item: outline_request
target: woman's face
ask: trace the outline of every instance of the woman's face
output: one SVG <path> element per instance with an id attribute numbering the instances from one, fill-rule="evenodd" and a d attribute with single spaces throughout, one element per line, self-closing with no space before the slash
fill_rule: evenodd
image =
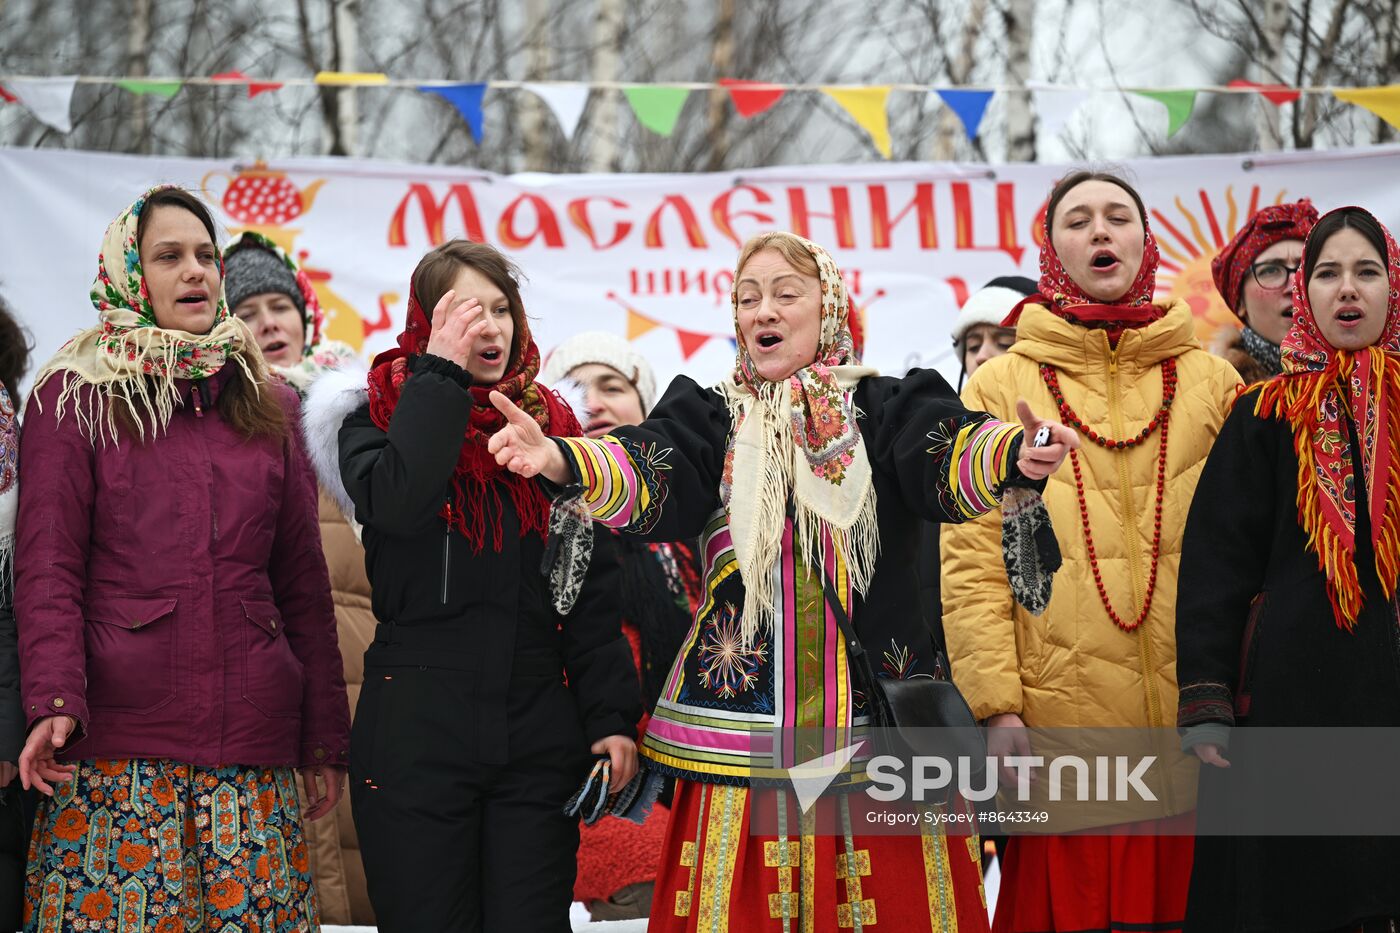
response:
<path id="1" fill-rule="evenodd" d="M 798 272 L 776 249 L 768 248 L 756 252 L 740 271 L 737 286 L 737 311 L 740 333 L 759 376 L 768 381 L 783 380 L 815 362 L 820 344 L 821 324 L 821 288 L 818 278 Z"/>
<path id="2" fill-rule="evenodd" d="M 597 438 L 609 433 L 619 426 L 639 424 L 645 419 L 639 393 L 623 374 L 606 364 L 591 363 L 578 366 L 568 372 L 568 377 L 584 387 L 586 392 L 587 418 L 584 428 L 587 436 Z"/>
<path id="3" fill-rule="evenodd" d="M 514 322 L 507 297 L 490 279 L 475 269 L 463 266 L 452 285 L 458 303 L 474 298 L 479 302 L 488 321 L 486 328 L 475 339 L 466 367 L 474 383 L 480 385 L 493 385 L 502 379 L 509 367 L 514 333 Z"/>
<path id="4" fill-rule="evenodd" d="M 234 310 L 234 314 L 248 325 L 269 364 L 284 367 L 292 366 L 301 360 L 305 344 L 305 322 L 302 313 L 288 296 L 278 291 L 251 296 L 243 300 Z"/>
<path id="5" fill-rule="evenodd" d="M 1001 327 L 993 324 L 977 324 L 968 329 L 963 338 L 963 367 L 969 377 L 985 362 L 1008 351 L 1016 340 L 1016 331 L 1012 328 Z"/>
<path id="6" fill-rule="evenodd" d="M 1142 217 L 1128 192 L 1114 183 L 1092 180 L 1076 185 L 1060 201 L 1053 216 L 1051 235 L 1052 245 L 1069 277 L 1089 296 L 1100 302 L 1111 303 L 1121 298 L 1128 292 L 1141 267 L 1145 243 L 1145 231 Z"/>
<path id="7" fill-rule="evenodd" d="M 184 208 L 171 205 L 159 205 L 147 216 L 139 251 L 142 268 L 157 327 L 200 335 L 207 333 L 213 328 L 221 284 L 218 250 L 200 219 Z"/>
<path id="8" fill-rule="evenodd" d="M 1241 306 L 1247 325 L 1265 339 L 1275 345 L 1281 344 L 1292 324 L 1293 316 L 1292 286 L 1293 274 L 1302 261 L 1303 242 L 1299 240 L 1284 240 L 1272 245 L 1257 256 L 1249 273 L 1244 278 Z M 1282 282 L 1276 288 L 1260 286 L 1260 279 L 1271 282 L 1277 280 Z"/>
<path id="9" fill-rule="evenodd" d="M 1336 349 L 1354 351 L 1370 346 L 1379 341 L 1384 330 L 1388 309 L 1389 283 L 1384 259 L 1361 233 L 1351 228 L 1342 228 L 1328 238 L 1322 246 L 1307 286 L 1310 305 L 1323 338 Z"/>

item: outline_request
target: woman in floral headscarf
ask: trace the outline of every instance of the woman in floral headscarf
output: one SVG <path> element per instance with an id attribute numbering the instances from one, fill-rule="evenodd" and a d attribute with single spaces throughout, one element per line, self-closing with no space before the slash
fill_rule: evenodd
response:
<path id="1" fill-rule="evenodd" d="M 1185 744 L 1203 760 L 1201 804 L 1225 799 L 1250 762 L 1228 772 L 1231 728 L 1283 726 L 1400 726 L 1400 642 L 1395 601 L 1400 565 L 1400 251 L 1391 235 L 1364 209 L 1350 206 L 1327 213 L 1311 231 L 1294 278 L 1294 323 L 1282 345 L 1282 374 L 1240 397 L 1207 462 L 1187 521 L 1177 608 L 1179 713 Z M 1392 930 L 1400 920 L 1400 842 L 1393 837 L 1232 837 L 1199 838 L 1186 929 L 1206 931 L 1277 931 Z"/>
<path id="2" fill-rule="evenodd" d="M 658 541 L 700 536 L 708 589 L 658 702 L 642 747 L 649 768 L 678 780 L 648 928 L 654 931 L 828 930 L 876 923 L 905 932 L 987 929 L 976 834 L 951 838 L 932 822 L 901 836 L 865 832 L 872 799 L 861 793 L 840 793 L 803 812 L 791 792 L 787 769 L 843 750 L 869 722 L 865 700 L 855 694 L 846 645 L 825 592 L 824 577 L 885 677 L 928 677 L 938 673 L 930 633 L 919 613 L 913 564 L 920 520 L 965 521 L 993 509 L 1007 485 L 1041 480 L 1057 467 L 1076 440 L 1065 427 L 1021 413 L 1021 423 L 1005 423 L 965 409 L 942 377 L 929 370 L 890 379 L 854 362 L 849 323 L 852 307 L 840 271 L 824 249 L 790 233 L 766 233 L 748 241 L 739 255 L 732 298 L 739 353 L 733 377 L 710 390 L 679 376 L 645 422 L 598 438 L 549 438 L 504 398 L 494 399 L 511 421 L 490 443 L 499 461 L 518 473 L 583 484 L 583 501 L 597 521 Z M 848 788 L 864 779 L 864 753 L 833 779 Z M 1036 449 L 1021 441 L 1044 425 L 1051 431 L 1051 444 Z"/>
<path id="3" fill-rule="evenodd" d="M 353 507 L 344 493 L 335 452 L 335 435 L 343 418 L 355 407 L 355 391 L 365 385 L 366 365 L 350 346 L 324 338 L 325 316 L 308 275 L 270 238 L 248 230 L 234 237 L 224 249 L 226 295 L 230 311 L 248 326 L 273 373 L 285 379 L 303 399 L 302 420 L 308 450 L 318 473 L 320 534 L 335 605 L 337 631 L 351 708 L 357 702 L 363 680 L 363 654 L 372 639 L 375 622 L 370 606 L 370 588 L 357 527 L 353 525 Z M 334 925 L 375 925 L 347 794 L 330 817 L 307 826 L 308 847 L 323 923 Z"/>
<path id="4" fill-rule="evenodd" d="M 636 768 L 635 728 L 641 709 L 637 675 L 621 627 L 620 573 L 615 562 L 589 560 L 595 537 L 604 537 L 575 511 L 556 510 L 536 483 L 509 474 L 487 452 L 488 439 L 505 421 L 487 399 L 493 391 L 515 400 L 535 425 L 579 434 L 578 421 L 565 403 L 535 379 L 540 365 L 513 264 L 493 246 L 454 239 L 425 254 L 413 273 L 406 322 L 397 347 L 377 356 L 359 404 L 339 428 L 340 470 L 363 532 L 377 631 L 364 659 L 365 681 L 357 709 L 352 746 L 352 803 L 375 913 L 384 932 L 511 930 L 566 933 L 576 864 L 578 819 L 564 814 L 564 805 L 588 775 L 594 755 L 608 757 L 617 789 L 625 785 Z"/>
<path id="5" fill-rule="evenodd" d="M 16 598 L 24 710 L 30 731 L 19 762 L 22 780 L 44 792 L 30 852 L 25 929 L 244 930 L 307 933 L 320 928 L 292 768 L 301 768 L 311 821 L 330 813 L 344 789 L 349 723 L 327 576 L 317 534 L 314 481 L 299 440 L 295 393 L 271 382 L 246 326 L 228 313 L 213 221 L 205 204 L 184 190 L 163 185 L 146 193 L 112 222 L 104 239 L 92 295 L 100 324 L 76 336 L 38 372 L 22 435 Z"/>
<path id="6" fill-rule="evenodd" d="M 1128 183 L 1110 174 L 1079 171 L 1057 182 L 1047 202 L 1038 295 L 1026 300 L 1016 314 L 1017 340 L 1008 353 L 982 364 L 962 394 L 967 404 L 1005 417 L 1019 397 L 1054 409 L 1088 441 L 1043 495 L 1064 558 L 1047 608 L 1039 617 L 1012 603 L 1016 581 L 1001 570 L 1001 542 L 977 524 L 945 528 L 942 541 L 944 626 L 954 672 L 976 716 L 987 719 L 989 754 L 1037 754 L 1026 729 L 1170 726 L 1176 700 L 1173 596 L 1185 514 L 1203 462 L 1235 395 L 1238 378 L 1227 362 L 1200 349 L 1187 304 L 1153 302 L 1158 251 L 1140 198 Z M 1183 918 L 1190 857 L 1195 774 L 1188 758 L 1167 761 L 1168 746 L 1144 781 L 1161 805 L 1060 809 L 1064 830 L 1102 829 L 1105 834 L 1013 836 L 1007 846 L 994 929 L 1008 933 L 1123 928 L 1170 929 Z M 1032 786 L 1032 809 L 1050 810 L 1044 781 Z"/>

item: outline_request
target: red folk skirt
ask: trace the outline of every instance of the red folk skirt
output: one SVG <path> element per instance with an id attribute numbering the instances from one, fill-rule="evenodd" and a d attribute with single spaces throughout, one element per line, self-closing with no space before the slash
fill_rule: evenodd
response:
<path id="1" fill-rule="evenodd" d="M 821 933 L 845 929 L 910 933 L 988 933 L 988 909 L 982 885 L 980 842 L 974 828 L 944 830 L 927 822 L 898 836 L 861 833 L 873 803 L 863 794 L 820 798 L 810 816 L 802 817 L 790 793 L 678 780 L 648 928 L 653 933 Z M 790 834 L 758 835 L 750 832 L 751 795 L 759 807 L 785 808 Z M 835 834 L 810 831 L 825 826 L 839 827 Z"/>
<path id="2" fill-rule="evenodd" d="M 1002 873 L 994 926 L 995 933 L 1052 933 L 1056 931 L 1135 931 L 1139 933 L 1180 933 L 1184 922 L 1194 846 L 1194 813 L 1118 828 L 1125 831 L 1114 835 L 1015 836 L 1009 839 L 1002 861 Z"/>

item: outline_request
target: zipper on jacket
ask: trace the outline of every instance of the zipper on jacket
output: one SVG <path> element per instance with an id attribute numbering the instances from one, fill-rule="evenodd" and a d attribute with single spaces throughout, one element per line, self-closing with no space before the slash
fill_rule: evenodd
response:
<path id="1" fill-rule="evenodd" d="M 442 552 L 442 577 L 441 604 L 445 606 L 448 604 L 449 590 L 450 548 L 452 528 L 452 505 L 449 498 L 445 503 L 447 512 Z"/>
<path id="2" fill-rule="evenodd" d="M 193 405 L 197 418 L 204 418 L 204 413 L 200 395 L 198 384 L 191 383 L 191 394 Z"/>

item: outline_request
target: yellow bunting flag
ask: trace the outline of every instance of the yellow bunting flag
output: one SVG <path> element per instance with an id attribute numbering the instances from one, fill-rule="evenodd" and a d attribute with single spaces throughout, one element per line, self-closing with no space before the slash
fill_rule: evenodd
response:
<path id="1" fill-rule="evenodd" d="M 314 81 L 317 85 L 351 86 L 386 85 L 389 79 L 386 73 L 362 73 L 323 71 L 316 74 Z"/>
<path id="2" fill-rule="evenodd" d="M 1333 90 L 1334 96 L 1340 100 L 1365 108 L 1379 117 L 1393 127 L 1400 129 L 1400 84 L 1377 87 L 1340 90 Z"/>
<path id="3" fill-rule="evenodd" d="M 886 112 L 887 99 L 892 89 L 888 86 L 862 87 L 833 87 L 822 87 L 823 92 L 840 104 L 871 137 L 878 150 L 888 159 L 891 155 L 891 145 Z"/>
<path id="4" fill-rule="evenodd" d="M 629 308 L 627 312 L 627 341 L 633 341 L 660 326 L 659 322 L 650 319 Z"/>

